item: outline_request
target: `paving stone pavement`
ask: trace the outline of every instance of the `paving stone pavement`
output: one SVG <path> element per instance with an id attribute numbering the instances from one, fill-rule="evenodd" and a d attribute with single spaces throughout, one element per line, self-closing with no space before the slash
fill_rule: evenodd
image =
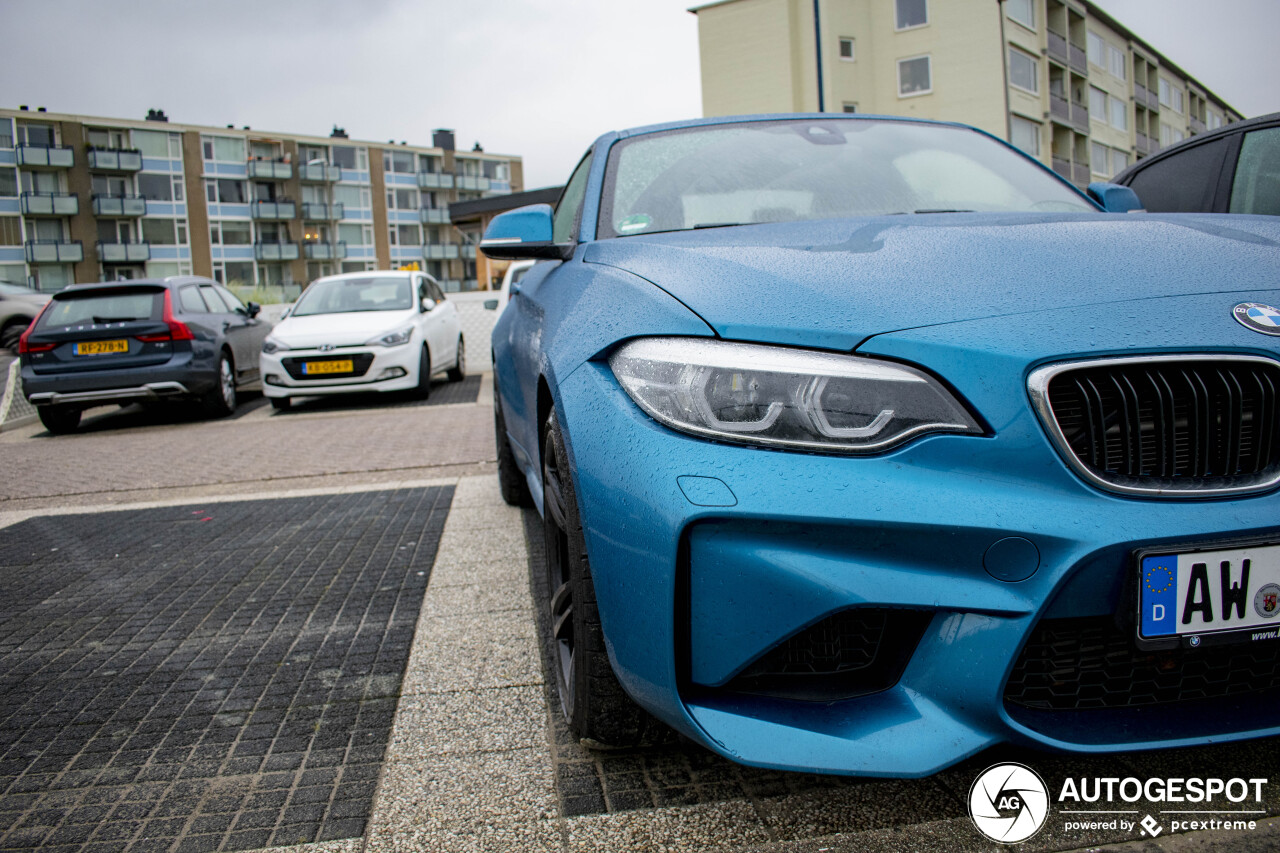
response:
<path id="1" fill-rule="evenodd" d="M 439 487 L 128 511 L 31 519 L 0 531 L 0 849 L 122 850 L 234 850 L 363 836 L 418 614 L 453 489 Z"/>

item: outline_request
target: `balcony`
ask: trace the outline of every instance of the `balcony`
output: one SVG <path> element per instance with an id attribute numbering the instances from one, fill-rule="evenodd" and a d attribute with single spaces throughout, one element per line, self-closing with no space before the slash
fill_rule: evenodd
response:
<path id="1" fill-rule="evenodd" d="M 150 243 L 113 243 L 97 242 L 97 258 L 103 263 L 142 263 L 150 260 Z"/>
<path id="2" fill-rule="evenodd" d="M 1068 63 L 1071 68 L 1081 74 L 1087 76 L 1088 65 L 1087 54 L 1085 49 L 1074 44 L 1069 44 L 1069 59 Z"/>
<path id="3" fill-rule="evenodd" d="M 446 209 L 420 208 L 420 222 L 424 224 L 450 224 L 450 219 L 449 214 Z"/>
<path id="4" fill-rule="evenodd" d="M 461 175 L 457 177 L 457 187 L 462 190 L 483 191 L 487 191 L 490 186 L 490 179 L 486 177 L 470 176 Z"/>
<path id="5" fill-rule="evenodd" d="M 1200 134 L 1205 132 L 1207 128 L 1206 123 L 1195 117 L 1191 117 L 1189 121 L 1190 130 L 1192 135 Z"/>
<path id="6" fill-rule="evenodd" d="M 331 204 L 326 203 L 302 202 L 302 219 L 313 221 L 330 221 L 342 219 L 345 212 L 344 203 L 340 202 Z"/>
<path id="7" fill-rule="evenodd" d="M 419 172 L 417 175 L 418 187 L 421 189 L 448 189 L 454 187 L 454 176 L 449 174 L 425 172 Z"/>
<path id="8" fill-rule="evenodd" d="M 1086 186 L 1090 181 L 1090 167 L 1086 164 L 1076 163 L 1072 165 L 1073 178 L 1073 182 L 1080 186 Z"/>
<path id="9" fill-rule="evenodd" d="M 308 242 L 303 244 L 305 259 L 310 260 L 341 260 L 347 258 L 347 245 L 345 241 L 334 243 Z"/>
<path id="10" fill-rule="evenodd" d="M 284 243 L 256 242 L 254 246 L 254 253 L 256 261 L 269 262 L 282 262 L 295 260 L 299 258 L 299 247 L 297 243 L 288 242 Z"/>
<path id="11" fill-rule="evenodd" d="M 77 263 L 83 261 L 83 251 L 81 241 L 58 240 L 54 241 L 36 240 L 28 241 L 24 244 L 26 258 L 27 263 Z"/>
<path id="12" fill-rule="evenodd" d="M 76 216 L 79 212 L 78 198 L 77 194 L 23 192 L 20 197 L 20 210 L 23 215 L 30 216 Z"/>
<path id="13" fill-rule="evenodd" d="M 457 259 L 459 256 L 459 246 L 450 244 L 448 245 L 424 245 L 422 251 L 424 259 L 431 260 L 436 260 Z"/>
<path id="14" fill-rule="evenodd" d="M 88 166 L 89 170 L 120 172 L 136 172 L 142 170 L 142 152 L 137 149 L 117 149 L 89 148 L 88 153 Z"/>
<path id="15" fill-rule="evenodd" d="M 1071 180 L 1072 175 L 1071 164 L 1068 160 L 1055 156 L 1052 159 L 1052 167 L 1054 171 L 1067 180 Z"/>
<path id="16" fill-rule="evenodd" d="M 16 163 L 19 167 L 57 169 L 70 168 L 74 163 L 74 149 L 64 146 L 46 146 L 23 144 L 19 144 L 16 149 Z"/>
<path id="17" fill-rule="evenodd" d="M 1153 141 L 1149 136 L 1141 132 L 1136 132 L 1135 150 L 1141 155 L 1147 155 L 1153 152 L 1154 148 Z"/>
<path id="18" fill-rule="evenodd" d="M 1050 58 L 1058 61 L 1065 65 L 1069 64 L 1070 58 L 1067 37 L 1048 29 L 1047 54 Z"/>
<path id="19" fill-rule="evenodd" d="M 116 196 L 104 194 L 93 194 L 92 199 L 92 210 L 94 215 L 100 217 L 133 218 L 144 216 L 147 211 L 147 201 L 145 197 L 136 195 L 128 195 Z"/>
<path id="20" fill-rule="evenodd" d="M 292 176 L 293 172 L 291 163 L 280 161 L 255 159 L 247 161 L 247 175 L 250 180 L 289 180 Z"/>
<path id="21" fill-rule="evenodd" d="M 295 218 L 297 211 L 295 202 L 288 200 L 278 200 L 274 201 L 258 200 L 251 203 L 251 215 L 253 219 L 270 221 L 291 220 Z"/>
<path id="22" fill-rule="evenodd" d="M 1088 107 L 1082 103 L 1071 102 L 1071 124 L 1080 132 L 1086 134 L 1090 133 L 1090 117 Z"/>
<path id="23" fill-rule="evenodd" d="M 299 165 L 299 181 L 310 183 L 332 183 L 342 180 L 342 171 L 341 167 L 324 163 L 309 163 Z"/>

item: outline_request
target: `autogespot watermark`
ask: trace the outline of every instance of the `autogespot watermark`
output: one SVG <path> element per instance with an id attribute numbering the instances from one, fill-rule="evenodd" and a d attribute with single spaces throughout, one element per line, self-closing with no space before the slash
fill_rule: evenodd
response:
<path id="1" fill-rule="evenodd" d="M 1153 838 L 1165 831 L 1197 831 L 1226 832 L 1255 830 L 1258 817 L 1267 813 L 1262 805 L 1267 778 L 1203 778 L 1067 777 L 1052 803 L 1048 787 L 1038 773 L 1021 763 L 994 764 L 978 776 L 969 792 L 969 814 L 977 830 L 993 841 L 1012 844 L 1030 839 L 1049 821 L 1051 804 L 1060 812 L 1064 832 L 1115 832 Z M 1149 810 L 1152 803 L 1170 806 L 1145 812 L 1140 808 L 1130 808 L 1139 803 Z"/>

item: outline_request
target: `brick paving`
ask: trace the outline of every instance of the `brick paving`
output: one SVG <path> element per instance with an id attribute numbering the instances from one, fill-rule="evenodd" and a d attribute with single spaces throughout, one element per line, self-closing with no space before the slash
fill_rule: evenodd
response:
<path id="1" fill-rule="evenodd" d="M 453 489 L 428 488 L 37 518 L 0 530 L 0 849 L 215 851 L 358 837 L 365 829 L 418 615 Z"/>

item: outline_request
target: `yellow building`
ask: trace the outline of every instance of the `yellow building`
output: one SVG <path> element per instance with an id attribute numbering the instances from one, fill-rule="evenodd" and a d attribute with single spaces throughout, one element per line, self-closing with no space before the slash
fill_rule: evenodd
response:
<path id="1" fill-rule="evenodd" d="M 703 106 L 705 116 L 781 112 L 853 112 L 954 121 L 975 125 L 1016 145 L 1080 186 L 1112 176 L 1133 161 L 1186 137 L 1243 118 L 1239 113 L 1098 7 L 1082 0 L 723 0 L 691 9 L 698 19 Z"/>

